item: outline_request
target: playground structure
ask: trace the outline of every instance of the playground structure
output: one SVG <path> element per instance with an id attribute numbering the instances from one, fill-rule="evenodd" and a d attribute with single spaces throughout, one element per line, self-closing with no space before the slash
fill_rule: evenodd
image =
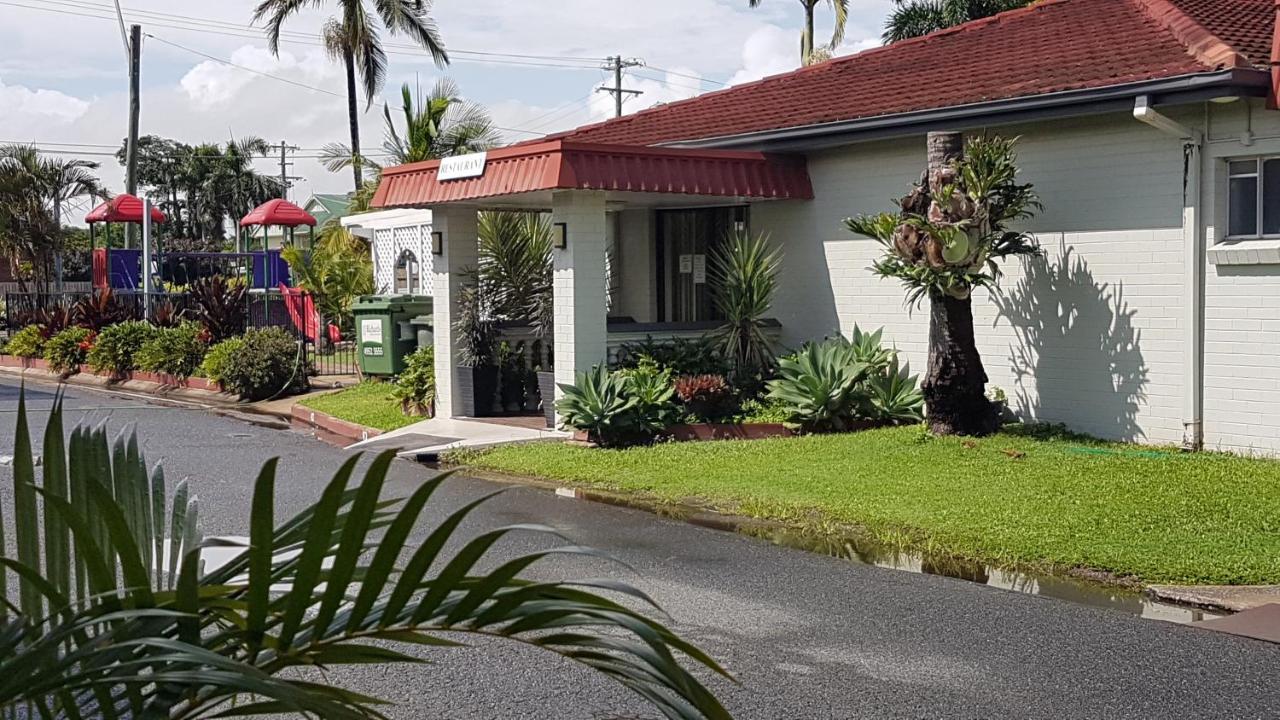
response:
<path id="1" fill-rule="evenodd" d="M 284 200 L 274 199 L 256 208 L 240 221 L 236 244 L 238 252 L 166 252 L 161 244 L 154 243 L 148 265 L 153 288 L 184 287 L 201 278 L 216 275 L 244 278 L 251 290 L 262 292 L 293 286 L 291 272 L 279 249 L 270 249 L 268 240 L 270 227 L 285 227 L 287 242 L 293 244 L 297 227 L 308 226 L 309 247 L 314 244 L 315 218 L 297 206 Z M 98 248 L 96 242 L 96 226 L 100 223 L 143 224 L 143 201 L 131 195 L 122 194 L 97 207 L 85 217 L 89 224 L 94 288 L 141 293 L 146 285 L 143 276 L 143 251 L 138 248 Z M 255 227 L 263 227 L 262 250 L 249 250 Z M 150 223 L 161 224 L 168 220 L 162 211 L 152 207 Z"/>

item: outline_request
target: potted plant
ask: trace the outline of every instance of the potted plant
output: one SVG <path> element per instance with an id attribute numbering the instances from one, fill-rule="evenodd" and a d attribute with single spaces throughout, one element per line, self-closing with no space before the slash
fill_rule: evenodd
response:
<path id="1" fill-rule="evenodd" d="M 510 415 L 518 414 L 523 410 L 524 402 L 524 380 L 523 345 L 513 346 L 504 341 L 500 343 L 498 353 L 501 382 L 500 396 L 503 412 Z"/>
<path id="2" fill-rule="evenodd" d="M 462 292 L 459 317 L 454 326 L 460 358 L 460 367 L 470 371 L 460 373 L 460 393 L 462 397 L 462 415 L 471 417 L 490 416 L 497 397 L 499 369 L 495 361 L 497 330 L 495 323 L 486 317 L 478 290 L 475 286 L 467 286 Z"/>

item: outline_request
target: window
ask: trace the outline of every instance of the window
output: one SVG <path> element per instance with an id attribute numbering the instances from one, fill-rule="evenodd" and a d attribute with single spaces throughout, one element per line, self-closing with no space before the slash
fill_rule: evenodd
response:
<path id="1" fill-rule="evenodd" d="M 1246 160 L 1237 160 L 1228 162 L 1229 186 L 1228 194 L 1229 216 L 1229 238 L 1255 238 L 1267 236 L 1280 236 L 1280 158 L 1258 158 Z"/>
<path id="2" fill-rule="evenodd" d="M 411 251 L 405 249 L 399 257 L 396 268 L 395 286 L 394 291 L 401 294 L 412 294 L 418 291 L 420 283 L 420 271 L 417 258 Z"/>

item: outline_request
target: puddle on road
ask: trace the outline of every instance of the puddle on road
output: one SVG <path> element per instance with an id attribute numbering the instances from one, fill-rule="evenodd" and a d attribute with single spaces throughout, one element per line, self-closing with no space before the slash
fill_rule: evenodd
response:
<path id="1" fill-rule="evenodd" d="M 987 566 L 977 562 L 949 557 L 932 557 L 919 553 L 899 550 L 861 539 L 764 528 L 739 527 L 738 531 L 785 546 L 824 554 L 859 563 L 896 570 L 955 578 L 1009 591 L 1048 597 L 1080 604 L 1117 610 L 1142 618 L 1184 624 L 1225 616 L 1229 614 L 1157 601 L 1130 590 L 1105 586 L 1080 579 L 1043 574 L 1033 574 Z"/>

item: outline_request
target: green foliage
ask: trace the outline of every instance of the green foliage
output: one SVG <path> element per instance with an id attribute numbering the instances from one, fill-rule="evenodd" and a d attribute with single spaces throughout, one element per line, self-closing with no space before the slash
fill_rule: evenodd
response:
<path id="1" fill-rule="evenodd" d="M 62 330 L 47 341 L 44 346 L 44 358 L 52 371 L 70 374 L 79 372 L 80 366 L 86 362 L 89 350 L 92 346 L 93 332 L 86 328 L 73 326 Z"/>
<path id="2" fill-rule="evenodd" d="M 41 327 L 37 325 L 29 325 L 13 334 L 5 350 L 9 354 L 16 357 L 29 358 L 42 358 L 44 354 L 44 346 L 47 340 Z"/>
<path id="3" fill-rule="evenodd" d="M 868 374 L 867 365 L 856 360 L 849 343 L 842 338 L 808 345 L 793 356 L 779 359 L 778 379 L 770 381 L 768 397 L 785 405 L 790 415 L 789 424 L 808 432 L 837 432 L 847 430 L 855 418 L 858 405 L 858 386 Z"/>
<path id="4" fill-rule="evenodd" d="M 924 35 L 1009 10 L 1027 6 L 1036 0 L 895 0 L 896 5 L 886 22 L 882 39 L 886 44 Z"/>
<path id="5" fill-rule="evenodd" d="M 153 336 L 142 345 L 134 355 L 136 366 L 143 371 L 168 375 L 179 379 L 190 377 L 200 367 L 207 349 L 207 331 L 200 324 L 193 322 L 185 322 L 176 327 L 168 328 L 157 328 Z"/>
<path id="6" fill-rule="evenodd" d="M 372 258 L 367 242 L 346 230 L 336 219 L 322 229 L 314 249 L 307 252 L 295 244 L 282 249 L 282 256 L 289 265 L 299 288 L 315 293 L 319 311 L 327 321 L 347 329 L 354 327 L 352 305 L 361 296 L 375 292 Z"/>
<path id="7" fill-rule="evenodd" d="M 281 328 L 253 328 L 244 333 L 239 351 L 231 354 L 222 371 L 222 386 L 228 391 L 238 393 L 242 399 L 256 401 L 303 389 L 307 386 L 307 369 L 303 367 L 300 347 L 296 337 Z"/>
<path id="8" fill-rule="evenodd" d="M 556 403 L 556 409 L 563 417 L 565 426 L 587 433 L 590 440 L 603 446 L 618 446 L 634 441 L 638 433 L 635 410 L 640 400 L 628 391 L 628 382 L 626 377 L 619 373 L 610 371 L 602 365 L 585 372 L 578 372 L 575 385 L 559 384 L 564 396 Z"/>
<path id="9" fill-rule="evenodd" d="M 96 372 L 106 372 L 115 375 L 122 375 L 137 368 L 136 356 L 143 346 L 154 337 L 158 331 L 150 323 L 143 321 L 127 321 L 118 324 L 107 326 L 97 335 L 94 344 L 87 357 L 88 363 Z"/>
<path id="10" fill-rule="evenodd" d="M 636 401 L 632 410 L 636 427 L 642 434 L 650 436 L 661 432 L 677 421 L 677 410 L 675 402 L 675 388 L 671 370 L 658 368 L 655 363 L 647 362 L 627 370 L 617 371 L 625 380 L 627 394 Z"/>
<path id="11" fill-rule="evenodd" d="M 514 321 L 530 322 L 537 337 L 550 335 L 552 323 L 552 229 L 549 214 L 541 213 L 487 211 L 478 214 L 478 262 L 474 274 L 490 318 Z"/>
<path id="12" fill-rule="evenodd" d="M 900 365 L 896 353 L 885 368 L 868 375 L 862 387 L 862 400 L 860 414 L 870 419 L 896 424 L 921 422 L 923 418 L 924 398 L 916 376 L 911 375 L 909 363 Z"/>
<path id="13" fill-rule="evenodd" d="M 735 422 L 746 424 L 784 424 L 790 420 L 791 414 L 786 405 L 774 399 L 767 398 L 762 400 L 752 398 L 746 400 L 742 403 L 740 411 L 736 417 Z"/>
<path id="14" fill-rule="evenodd" d="M 725 318 L 725 325 L 716 333 L 723 347 L 722 353 L 732 367 L 733 377 L 740 381 L 768 371 L 773 366 L 774 356 L 772 343 L 765 333 L 765 317 L 771 308 L 777 288 L 777 277 L 781 262 L 780 251 L 770 248 L 767 235 L 753 236 L 742 230 L 730 232 L 725 242 L 712 255 L 710 281 L 714 303 Z"/>
<path id="15" fill-rule="evenodd" d="M 406 368 L 397 379 L 391 394 L 393 398 L 400 402 L 402 410 L 406 415 L 421 416 L 429 415 L 434 403 L 436 390 L 435 369 L 435 346 L 424 346 L 405 358 Z"/>
<path id="16" fill-rule="evenodd" d="M 652 363 L 660 369 L 670 370 L 673 376 L 702 375 L 726 375 L 730 368 L 722 352 L 722 346 L 711 337 L 689 338 L 677 338 L 673 340 L 656 340 L 650 336 L 643 341 L 624 344 L 620 350 L 618 366 L 623 369 L 640 366 L 645 363 Z"/>
<path id="17" fill-rule="evenodd" d="M 1012 255 L 1034 254 L 1040 250 L 1033 236 L 1007 228 L 1010 222 L 1031 217 L 1041 206 L 1031 184 L 1017 184 L 1016 139 L 983 136 L 969 141 L 963 157 L 952 167 L 945 169 L 936 193 L 927 185 L 918 185 L 899 202 L 900 212 L 849 218 L 844 222 L 849 231 L 878 240 L 886 250 L 873 267 L 877 275 L 899 279 L 908 290 L 908 303 L 917 303 L 929 296 L 968 298 L 973 288 L 994 286 L 1001 274 L 998 261 Z"/>
<path id="18" fill-rule="evenodd" d="M 192 306 L 193 318 L 205 328 L 214 342 L 237 336 L 243 333 L 248 319 L 247 284 L 240 278 L 231 279 L 221 275 L 215 275 L 196 280 L 191 287 L 189 296 Z"/>
<path id="19" fill-rule="evenodd" d="M 169 495 L 162 469 L 149 473 L 136 435 L 109 442 L 104 428 L 73 430 L 69 444 L 63 437 L 61 398 L 56 399 L 43 444 L 43 479 L 38 484 L 24 398 L 19 399 L 13 466 L 14 555 L 1 548 L 0 591 L 16 580 L 15 604 L 1 613 L 0 712 L 4 717 L 185 718 L 264 714 L 363 720 L 382 717 L 383 701 L 342 688 L 330 676 L 321 684 L 295 669 L 422 662 L 400 649 L 450 650 L 440 661 L 465 650 L 457 637 L 471 635 L 521 643 L 568 657 L 634 691 L 669 718 L 727 720 L 730 715 L 675 655 L 715 673 L 726 674 L 709 656 L 634 608 L 654 605 L 644 593 L 617 581 L 561 582 L 541 577 L 536 584 L 518 575 L 547 556 L 600 557 L 599 552 L 577 547 L 544 548 L 502 563 L 488 550 L 516 530 L 556 536 L 550 528 L 528 525 L 496 529 L 467 540 L 456 531 L 485 499 L 445 513 L 437 527 L 418 527 L 437 513 L 430 501 L 449 473 L 425 481 L 409 498 L 386 501 L 382 494 L 395 452 L 382 453 L 357 477 L 358 455 L 345 463 L 319 493 L 317 502 L 291 519 L 277 524 L 275 506 L 278 461 L 268 461 L 258 476 L 250 504 L 248 544 L 202 539 L 198 522 L 198 505 L 184 481 Z M 219 567 L 202 567 L 202 550 L 213 546 L 240 550 Z M 626 605 L 597 594 L 600 589 L 626 597 Z"/>
<path id="20" fill-rule="evenodd" d="M 225 383 L 226 376 L 232 359 L 242 351 L 244 346 L 244 340 L 238 336 L 217 343 L 211 346 L 205 355 L 200 367 L 200 371 L 202 376 L 213 382 L 221 384 Z"/>
<path id="21" fill-rule="evenodd" d="M 486 304 L 485 296 L 479 286 L 473 284 L 464 286 L 460 292 L 458 316 L 454 323 L 454 339 L 461 367 L 478 367 L 496 364 L 496 351 L 499 333 L 497 326 Z"/>

